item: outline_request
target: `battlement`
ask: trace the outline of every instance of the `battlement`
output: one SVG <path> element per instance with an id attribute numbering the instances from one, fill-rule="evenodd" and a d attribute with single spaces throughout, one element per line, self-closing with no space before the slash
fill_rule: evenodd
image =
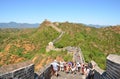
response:
<path id="1" fill-rule="evenodd" d="M 3 66 L 0 68 L 0 79 L 7 79 L 11 78 L 15 79 L 13 78 L 20 79 L 34 79 L 34 65 L 31 61 L 27 61 L 25 62 L 14 64 Z"/>
<path id="2" fill-rule="evenodd" d="M 94 79 L 119 79 L 120 77 L 120 56 L 118 55 L 111 54 L 109 55 L 108 56 L 106 60 L 106 70 L 101 72 L 101 71 L 100 67 L 98 70 L 98 67 L 95 67 L 96 72 L 95 73 L 94 77 L 96 78 Z"/>
<path id="3" fill-rule="evenodd" d="M 109 79 L 119 79 L 120 77 L 120 56 L 112 54 L 110 54 L 107 58 L 107 60 L 106 65 L 107 63 L 106 67 L 107 65 L 106 73 L 106 77 Z"/>

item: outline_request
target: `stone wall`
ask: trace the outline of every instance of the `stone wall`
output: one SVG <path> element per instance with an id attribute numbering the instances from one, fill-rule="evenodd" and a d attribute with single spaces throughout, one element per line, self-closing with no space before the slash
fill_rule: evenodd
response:
<path id="1" fill-rule="evenodd" d="M 120 79 L 120 56 L 112 54 L 111 54 L 107 57 L 106 64 L 106 71 L 102 71 L 99 67 L 98 69 L 98 66 L 95 67 L 95 71 L 94 78 L 97 79 Z"/>
<path id="2" fill-rule="evenodd" d="M 78 47 L 73 47 L 69 46 L 64 48 L 66 51 L 67 49 L 68 54 L 73 54 L 73 61 L 76 62 L 84 63 L 85 61 L 84 62 L 84 57 L 83 57 L 81 49 Z"/>
<path id="3" fill-rule="evenodd" d="M 51 79 L 52 74 L 51 73 L 52 66 L 50 65 L 46 67 L 44 67 L 46 68 L 40 71 L 42 73 L 39 74 L 39 78 L 37 79 Z"/>
<path id="4" fill-rule="evenodd" d="M 0 68 L 0 79 L 11 79 L 9 78 L 16 79 L 34 79 L 34 64 L 33 64 L 29 61 L 25 61 L 27 62 L 23 62 L 21 63 L 15 64 L 4 66 Z"/>
<path id="5" fill-rule="evenodd" d="M 100 73 L 95 70 L 94 75 L 94 79 L 102 79 L 102 77 Z"/>
<path id="6" fill-rule="evenodd" d="M 111 54 L 107 57 L 107 66 L 106 64 L 107 68 L 106 71 L 106 75 L 108 79 L 120 79 L 120 56 Z"/>

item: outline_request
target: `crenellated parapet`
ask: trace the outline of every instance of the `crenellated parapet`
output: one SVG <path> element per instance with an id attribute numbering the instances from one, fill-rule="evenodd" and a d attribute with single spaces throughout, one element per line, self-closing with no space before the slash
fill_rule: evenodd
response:
<path id="1" fill-rule="evenodd" d="M 34 65 L 31 61 L 27 61 L 25 62 L 14 64 L 3 66 L 0 68 L 0 79 L 34 79 Z"/>
<path id="2" fill-rule="evenodd" d="M 94 64 L 95 66 L 95 71 L 96 69 L 95 74 L 95 76 L 94 74 L 95 79 L 120 79 L 120 56 L 118 55 L 111 54 L 109 55 L 108 56 L 106 60 L 106 70 L 104 71 L 99 68 L 96 64 Z"/>
<path id="3" fill-rule="evenodd" d="M 106 73 L 106 77 L 109 79 L 119 79 L 120 77 L 120 56 L 111 54 L 107 57 L 106 68 L 107 66 Z"/>

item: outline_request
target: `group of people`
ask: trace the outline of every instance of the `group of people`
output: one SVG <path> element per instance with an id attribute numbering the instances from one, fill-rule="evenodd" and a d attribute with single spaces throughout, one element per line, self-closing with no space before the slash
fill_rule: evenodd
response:
<path id="1" fill-rule="evenodd" d="M 85 64 L 78 62 L 61 62 L 63 61 L 57 62 L 55 59 L 54 62 L 51 63 L 52 69 L 53 74 L 56 76 L 60 75 L 58 73 L 58 71 L 62 71 L 66 73 L 70 73 L 75 74 L 78 72 L 78 73 L 82 73 L 81 74 L 86 76 L 86 79 L 94 79 L 94 69 L 92 64 L 91 63 Z"/>
<path id="2" fill-rule="evenodd" d="M 92 63 L 86 63 L 88 64 L 83 64 L 82 69 L 82 74 L 86 76 L 86 79 L 94 79 L 94 72 L 95 74 L 94 65 L 93 67 Z"/>

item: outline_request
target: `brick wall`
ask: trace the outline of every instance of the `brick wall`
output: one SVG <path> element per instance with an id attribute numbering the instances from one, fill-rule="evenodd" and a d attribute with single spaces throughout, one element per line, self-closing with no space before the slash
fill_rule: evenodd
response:
<path id="1" fill-rule="evenodd" d="M 94 76 L 95 79 L 120 79 L 120 56 L 118 55 L 111 54 L 107 57 L 106 64 L 106 71 L 105 71 L 101 73 L 101 71 L 96 68 L 94 69 L 96 70 Z"/>
<path id="2" fill-rule="evenodd" d="M 0 78 L 3 79 L 10 79 L 8 78 L 17 79 L 34 79 L 34 64 L 33 64 L 29 61 L 21 63 L 10 65 L 4 66 L 0 68 Z"/>
<path id="3" fill-rule="evenodd" d="M 52 66 L 51 65 L 47 65 L 49 66 L 45 67 L 45 69 L 41 70 L 41 72 L 38 79 L 51 79 L 52 74 L 51 73 Z"/>
<path id="4" fill-rule="evenodd" d="M 108 77 L 108 79 L 120 79 L 120 56 L 116 55 L 114 55 L 110 54 L 107 58 L 107 62 L 106 65 L 107 63 L 106 67 L 107 65 L 106 73 L 106 77 Z"/>

